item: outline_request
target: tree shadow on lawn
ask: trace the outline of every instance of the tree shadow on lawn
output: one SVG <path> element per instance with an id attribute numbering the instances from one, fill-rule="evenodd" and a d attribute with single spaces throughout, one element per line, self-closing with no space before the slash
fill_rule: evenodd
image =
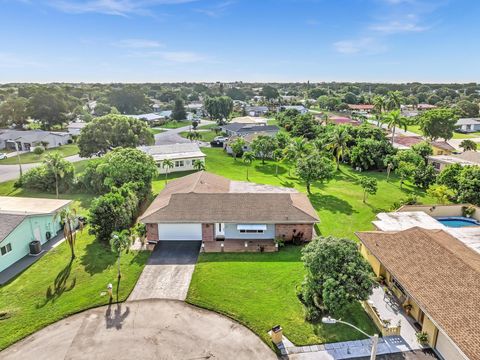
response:
<path id="1" fill-rule="evenodd" d="M 36 308 L 42 308 L 50 302 L 54 302 L 62 295 L 66 292 L 70 291 L 75 287 L 76 283 L 76 276 L 68 284 L 69 277 L 70 277 L 73 260 L 70 260 L 66 267 L 61 270 L 56 277 L 54 281 L 53 286 L 49 286 L 47 289 L 44 301 L 42 304 L 38 304 Z"/>
<path id="2" fill-rule="evenodd" d="M 308 196 L 314 208 L 318 211 L 322 209 L 328 210 L 333 213 L 342 213 L 347 215 L 351 215 L 354 213 L 358 213 L 358 211 L 354 210 L 350 203 L 335 196 L 331 195 L 316 193 Z"/>
<path id="3" fill-rule="evenodd" d="M 208 263 L 223 262 L 227 263 L 236 262 L 246 263 L 267 262 L 301 262 L 301 251 L 304 247 L 301 245 L 293 245 L 289 244 L 282 247 L 280 247 L 278 252 L 267 252 L 259 253 L 261 252 L 241 253 L 237 252 L 231 253 L 227 252 L 223 253 L 207 253 L 201 252 L 197 263 Z"/>
<path id="4" fill-rule="evenodd" d="M 110 266 L 114 264 L 116 260 L 116 256 L 110 249 L 107 245 L 100 243 L 97 239 L 92 242 L 85 247 L 85 254 L 81 258 L 81 263 L 84 267 L 85 271 L 90 275 L 93 275 L 102 272 Z"/>
<path id="5" fill-rule="evenodd" d="M 277 166 L 275 164 L 269 163 L 261 164 L 261 162 L 254 166 L 255 170 L 262 173 L 270 175 L 275 176 L 276 172 L 276 168 Z M 286 173 L 287 171 L 282 165 L 278 165 L 278 171 L 278 175 L 282 175 Z"/>

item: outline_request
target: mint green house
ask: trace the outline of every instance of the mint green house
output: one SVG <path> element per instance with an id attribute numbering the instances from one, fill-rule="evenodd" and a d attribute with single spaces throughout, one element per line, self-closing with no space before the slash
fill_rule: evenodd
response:
<path id="1" fill-rule="evenodd" d="M 66 200 L 35 198 L 7 197 L 0 196 L 0 273 L 21 259 L 30 254 L 30 249 L 29 244 L 33 241 L 37 240 L 42 245 L 57 235 L 61 229 L 60 219 L 57 215 L 59 211 L 68 206 L 72 201 Z"/>

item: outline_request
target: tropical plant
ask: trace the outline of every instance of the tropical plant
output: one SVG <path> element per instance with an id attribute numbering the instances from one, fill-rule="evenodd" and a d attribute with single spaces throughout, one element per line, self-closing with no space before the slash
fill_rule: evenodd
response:
<path id="1" fill-rule="evenodd" d="M 76 215 L 77 214 L 75 209 L 65 208 L 59 212 L 55 214 L 55 218 L 59 217 L 60 221 L 63 225 L 63 231 L 65 239 L 69 246 L 71 251 L 71 260 L 75 260 L 75 251 L 74 251 L 76 240 L 76 228 L 78 223 L 78 230 L 81 231 L 83 230 L 83 222 L 79 221 Z"/>
<path id="2" fill-rule="evenodd" d="M 417 332 L 416 335 L 417 341 L 421 344 L 427 344 L 428 342 L 428 334 L 425 332 Z"/>
<path id="3" fill-rule="evenodd" d="M 447 204 L 452 197 L 454 196 L 454 192 L 451 190 L 445 185 L 444 185 L 435 184 L 430 186 L 427 190 L 427 195 L 436 199 L 438 204 Z"/>
<path id="4" fill-rule="evenodd" d="M 195 131 L 189 131 L 186 136 L 190 141 L 199 140 L 200 140 L 202 136 L 201 135 L 199 132 Z"/>
<path id="5" fill-rule="evenodd" d="M 199 159 L 194 159 L 192 163 L 193 167 L 196 171 L 201 171 L 205 170 L 205 163 L 204 161 Z"/>
<path id="6" fill-rule="evenodd" d="M 392 130 L 392 137 L 391 141 L 392 145 L 394 144 L 395 132 L 397 127 L 402 128 L 406 131 L 407 129 L 407 122 L 405 117 L 401 115 L 401 114 L 400 110 L 393 110 L 385 117 L 385 121 L 389 129 Z"/>
<path id="7" fill-rule="evenodd" d="M 254 153 L 252 152 L 244 152 L 242 158 L 243 160 L 246 165 L 247 165 L 246 170 L 246 177 L 248 181 L 249 179 L 249 168 L 250 166 L 256 158 Z"/>
<path id="8" fill-rule="evenodd" d="M 312 195 L 311 194 L 311 184 L 316 181 L 323 182 L 332 179 L 334 170 L 333 161 L 328 158 L 324 156 L 316 155 L 310 155 L 312 156 L 304 157 L 300 158 L 297 163 L 296 170 L 297 174 L 301 180 L 305 182 L 308 194 Z"/>
<path id="9" fill-rule="evenodd" d="M 372 195 L 376 194 L 378 187 L 377 179 L 372 177 L 362 176 L 364 177 L 360 177 L 360 184 L 363 190 L 363 203 L 365 203 L 366 202 L 367 194 L 371 194 Z"/>
<path id="10" fill-rule="evenodd" d="M 340 160 L 344 155 L 348 149 L 348 143 L 351 138 L 349 134 L 344 127 L 336 127 L 331 136 L 331 138 L 327 146 L 328 148 L 332 150 L 334 156 L 336 161 L 336 169 L 338 172 L 340 164 Z"/>
<path id="11" fill-rule="evenodd" d="M 166 169 L 165 174 L 165 183 L 169 182 L 168 181 L 168 178 L 169 170 L 173 168 L 174 167 L 174 163 L 173 161 L 169 159 L 166 159 L 162 161 L 162 168 L 165 169 Z"/>
<path id="12" fill-rule="evenodd" d="M 460 147 L 465 151 L 477 151 L 477 143 L 469 139 L 465 139 L 460 143 Z"/>
<path id="13" fill-rule="evenodd" d="M 59 196 L 59 180 L 63 178 L 65 174 L 65 168 L 64 164 L 65 160 L 64 160 L 59 152 L 53 152 L 45 155 L 44 163 L 49 170 L 54 174 L 55 181 L 55 185 L 56 197 L 58 200 Z"/>
<path id="14" fill-rule="evenodd" d="M 39 156 L 43 154 L 45 152 L 45 148 L 42 146 L 36 146 L 33 151 L 35 155 Z"/>
<path id="15" fill-rule="evenodd" d="M 235 162 L 237 158 L 237 157 L 243 153 L 245 144 L 245 140 L 241 137 L 239 137 L 232 141 L 230 145 Z"/>
<path id="16" fill-rule="evenodd" d="M 387 106 L 390 110 L 394 110 L 398 109 L 399 110 L 401 106 L 402 96 L 400 92 L 398 91 L 390 91 L 387 95 Z"/>
<path id="17" fill-rule="evenodd" d="M 119 232 L 116 231 L 112 233 L 110 241 L 111 248 L 117 257 L 117 262 L 118 266 L 117 269 L 118 273 L 117 276 L 119 280 L 121 277 L 121 255 L 124 250 L 127 254 L 132 242 L 132 236 L 128 230 L 123 230 Z"/>

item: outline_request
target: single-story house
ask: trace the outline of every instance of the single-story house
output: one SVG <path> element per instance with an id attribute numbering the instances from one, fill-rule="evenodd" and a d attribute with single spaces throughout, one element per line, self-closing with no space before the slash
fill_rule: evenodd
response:
<path id="1" fill-rule="evenodd" d="M 80 135 L 81 130 L 88 124 L 86 122 L 82 122 L 78 121 L 80 122 L 71 122 L 67 125 L 67 129 L 69 133 L 73 136 L 77 136 Z"/>
<path id="2" fill-rule="evenodd" d="M 393 146 L 400 150 L 410 149 L 414 145 L 425 141 L 427 141 L 420 136 L 406 136 L 396 135 L 395 137 Z M 449 155 L 453 153 L 456 149 L 447 142 L 445 141 L 433 141 L 429 143 L 433 150 L 433 155 Z"/>
<path id="3" fill-rule="evenodd" d="M 55 237 L 62 227 L 57 213 L 70 204 L 71 200 L 48 199 L 42 198 L 31 198 L 0 196 L 0 272 L 7 268 L 30 253 L 29 243 L 36 240 L 43 244 Z"/>
<path id="4" fill-rule="evenodd" d="M 147 154 L 151 155 L 157 164 L 159 173 L 163 174 L 167 172 L 189 171 L 194 169 L 193 165 L 195 160 L 199 160 L 205 162 L 206 155 L 199 148 L 198 144 L 192 142 L 190 143 L 180 143 L 165 145 L 143 146 L 139 147 L 139 149 Z M 174 167 L 172 168 L 163 168 L 163 160 L 172 160 Z"/>
<path id="5" fill-rule="evenodd" d="M 327 124 L 325 124 L 324 119 L 323 117 L 318 117 L 318 120 L 322 122 L 325 125 L 329 124 L 340 125 L 346 125 L 359 126 L 362 124 L 357 120 L 355 120 L 348 117 L 334 116 L 332 116 L 328 118 Z"/>
<path id="6" fill-rule="evenodd" d="M 250 133 L 242 137 L 244 140 L 245 144 L 243 147 L 243 152 L 251 151 L 251 144 L 257 137 L 262 136 L 275 136 L 270 133 L 259 131 L 261 132 Z M 228 140 L 224 142 L 224 149 L 229 155 L 233 155 L 233 152 L 231 147 L 231 143 L 235 141 L 240 136 L 233 136 L 229 138 L 228 139 Z"/>
<path id="7" fill-rule="evenodd" d="M 455 125 L 457 129 L 457 131 L 465 133 L 469 133 L 473 132 L 480 131 L 480 118 L 460 118 Z"/>
<path id="8" fill-rule="evenodd" d="M 348 109 L 354 111 L 360 111 L 364 112 L 369 113 L 374 109 L 374 105 L 368 104 L 348 104 Z"/>
<path id="9" fill-rule="evenodd" d="M 221 126 L 221 130 L 229 136 L 244 136 L 250 133 L 262 132 L 267 133 L 272 136 L 276 135 L 280 129 L 275 125 L 261 125 L 238 123 L 228 123 L 228 124 Z"/>
<path id="10" fill-rule="evenodd" d="M 127 115 L 130 117 L 145 121 L 149 123 L 155 123 L 159 122 L 164 121 L 168 118 L 160 113 L 147 113 L 149 114 L 131 115 Z"/>
<path id="11" fill-rule="evenodd" d="M 266 118 L 260 117 L 246 116 L 242 116 L 244 117 L 237 117 L 232 119 L 231 122 L 232 123 L 250 124 L 261 125 L 267 125 L 268 120 Z"/>
<path id="12" fill-rule="evenodd" d="M 277 109 L 278 112 L 289 110 L 291 109 L 296 110 L 301 114 L 305 114 L 309 111 L 305 106 L 301 105 L 282 105 L 284 106 L 279 106 Z"/>
<path id="13" fill-rule="evenodd" d="M 269 112 L 269 108 L 266 106 L 247 106 L 245 109 L 246 113 L 250 116 L 256 117 L 260 117 L 265 115 Z"/>
<path id="14" fill-rule="evenodd" d="M 422 111 L 434 109 L 438 108 L 436 107 L 438 106 L 434 105 L 423 103 L 421 103 L 416 106 L 417 110 Z"/>
<path id="15" fill-rule="evenodd" d="M 41 146 L 44 142 L 47 146 L 47 148 L 53 148 L 70 143 L 72 140 L 71 134 L 67 132 L 55 132 L 39 130 L 20 130 L 0 129 L 0 149 L 4 149 L 15 150 L 17 145 L 19 151 L 28 151 L 32 150 L 37 146 Z"/>
<path id="16" fill-rule="evenodd" d="M 466 151 L 466 152 L 459 154 L 428 156 L 428 162 L 434 166 L 437 171 L 442 171 L 446 167 L 453 164 L 459 164 L 462 166 L 480 166 L 480 153 L 473 151 Z"/>
<path id="17" fill-rule="evenodd" d="M 203 171 L 170 181 L 140 218 L 141 222 L 147 225 L 147 240 L 151 242 L 168 241 L 201 241 L 203 250 L 209 252 L 232 251 L 274 251 L 278 250 L 275 240 L 288 241 L 310 241 L 314 235 L 314 224 L 319 221 L 318 215 L 305 194 L 298 192 L 294 189 L 255 184 L 248 182 L 233 181 L 226 178 Z"/>
<path id="18" fill-rule="evenodd" d="M 376 231 L 360 232 L 356 234 L 361 242 L 360 251 L 370 264 L 376 276 L 383 278 L 386 285 L 398 300 L 414 323 L 418 330 L 427 334 L 428 344 L 442 359 L 455 360 L 470 360 L 479 359 L 480 349 L 480 340 L 478 329 L 480 322 L 480 253 L 459 240 L 449 232 L 441 229 L 429 229 L 415 227 L 401 231 Z"/>

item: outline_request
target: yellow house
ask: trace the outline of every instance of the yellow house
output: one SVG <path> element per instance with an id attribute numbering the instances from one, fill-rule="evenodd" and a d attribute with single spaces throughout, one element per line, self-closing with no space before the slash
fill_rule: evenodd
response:
<path id="1" fill-rule="evenodd" d="M 410 149 L 412 146 L 425 141 L 421 136 L 396 136 L 394 140 L 394 146 L 400 150 Z M 448 155 L 452 154 L 455 150 L 455 148 L 445 141 L 431 141 L 429 143 L 432 148 L 433 152 L 432 156 L 443 155 Z"/>
<path id="2" fill-rule="evenodd" d="M 455 150 L 455 148 L 451 146 L 448 142 L 444 141 L 432 141 L 434 142 L 430 142 L 433 152 L 433 156 L 442 155 L 451 155 Z"/>
<path id="3" fill-rule="evenodd" d="M 480 253 L 468 247 L 451 235 L 441 230 L 429 230 L 415 227 L 404 231 L 390 232 L 374 231 L 356 233 L 361 242 L 360 252 L 370 264 L 377 277 L 383 277 L 385 283 L 399 300 L 419 331 L 427 334 L 429 344 L 444 360 L 480 360 Z"/>

